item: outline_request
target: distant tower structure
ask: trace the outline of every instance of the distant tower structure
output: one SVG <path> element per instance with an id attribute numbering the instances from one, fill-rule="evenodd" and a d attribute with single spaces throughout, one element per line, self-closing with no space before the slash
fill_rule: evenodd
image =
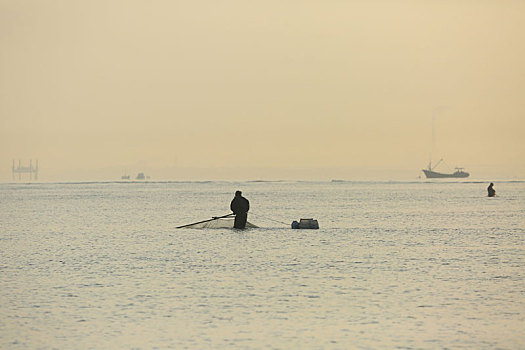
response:
<path id="1" fill-rule="evenodd" d="M 34 166 L 33 168 L 32 158 L 28 167 L 22 166 L 20 160 L 18 161 L 18 165 L 19 166 L 15 167 L 15 160 L 13 160 L 12 167 L 12 172 L 13 180 L 16 180 L 16 174 L 18 174 L 18 180 L 21 180 L 23 172 L 24 173 L 29 173 L 30 177 L 30 180 L 33 180 L 33 173 L 34 175 L 34 180 L 38 180 L 38 160 L 36 160 L 35 168 Z"/>

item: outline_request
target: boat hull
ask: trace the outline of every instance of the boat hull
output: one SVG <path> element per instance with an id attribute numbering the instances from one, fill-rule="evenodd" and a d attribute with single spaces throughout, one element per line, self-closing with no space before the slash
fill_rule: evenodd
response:
<path id="1" fill-rule="evenodd" d="M 457 171 L 452 174 L 446 174 L 433 171 L 424 169 L 422 171 L 424 172 L 426 177 L 429 178 L 467 178 L 470 174 L 466 172 L 462 171 Z"/>

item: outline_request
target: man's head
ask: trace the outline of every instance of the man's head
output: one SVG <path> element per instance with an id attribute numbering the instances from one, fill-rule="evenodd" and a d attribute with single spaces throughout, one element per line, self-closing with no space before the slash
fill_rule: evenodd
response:
<path id="1" fill-rule="evenodd" d="M 241 196 L 242 194 L 242 192 L 238 190 L 235 192 L 235 196 Z"/>

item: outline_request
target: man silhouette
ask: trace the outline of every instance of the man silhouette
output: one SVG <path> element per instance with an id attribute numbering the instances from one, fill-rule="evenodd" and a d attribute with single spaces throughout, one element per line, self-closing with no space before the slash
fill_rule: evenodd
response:
<path id="1" fill-rule="evenodd" d="M 235 215 L 234 228 L 243 229 L 245 228 L 247 220 L 247 213 L 249 210 L 249 201 L 243 197 L 241 191 L 236 191 L 234 199 L 231 201 L 230 208 Z"/>
<path id="2" fill-rule="evenodd" d="M 494 197 L 496 194 L 496 192 L 493 187 L 495 185 L 492 183 L 490 183 L 489 187 L 487 189 L 488 193 L 488 197 Z"/>

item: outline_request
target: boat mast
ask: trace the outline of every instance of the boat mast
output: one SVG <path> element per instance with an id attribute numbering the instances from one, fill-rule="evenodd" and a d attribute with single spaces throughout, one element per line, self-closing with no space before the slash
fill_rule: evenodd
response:
<path id="1" fill-rule="evenodd" d="M 432 113 L 431 130 L 431 148 L 429 158 L 428 170 L 431 171 L 432 171 L 432 159 L 433 155 L 435 152 L 435 119 L 436 109 L 433 109 Z"/>
<path id="2" fill-rule="evenodd" d="M 429 170 L 431 170 L 431 165 L 433 154 L 435 154 L 435 124 L 436 114 L 436 110 L 435 108 L 432 112 L 432 126 L 431 124 L 432 130 L 432 136 L 431 134 L 432 140 L 431 149 L 429 166 Z"/>

